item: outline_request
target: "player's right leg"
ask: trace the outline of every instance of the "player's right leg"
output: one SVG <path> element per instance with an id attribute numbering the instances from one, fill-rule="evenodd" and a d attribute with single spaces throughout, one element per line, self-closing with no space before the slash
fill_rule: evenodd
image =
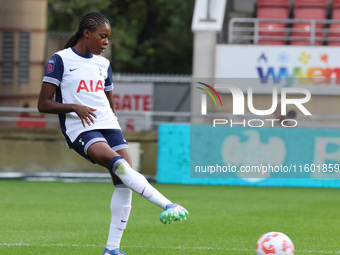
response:
<path id="1" fill-rule="evenodd" d="M 166 204 L 166 209 L 162 214 L 161 212 L 160 218 L 161 222 L 165 224 L 170 224 L 174 222 L 175 221 L 181 221 L 186 220 L 186 216 L 188 215 L 188 211 L 184 208 L 181 206 L 177 204 L 168 204 L 167 206 Z M 131 161 L 131 157 L 129 149 L 125 148 L 127 149 L 122 149 L 116 152 L 121 156 L 130 164 L 128 165 L 132 166 Z"/>
<path id="2" fill-rule="evenodd" d="M 181 221 L 186 220 L 186 216 L 189 214 L 187 210 L 179 205 L 173 203 L 165 197 L 157 190 L 152 186 L 149 183 L 144 176 L 139 173 L 131 168 L 123 158 L 118 156 L 113 158 L 110 163 L 110 168 L 114 174 L 115 174 L 121 179 L 123 183 L 136 192 L 143 196 L 149 201 L 159 206 L 165 210 L 160 216 L 161 222 L 165 224 L 170 224 L 176 221 Z"/>
<path id="3" fill-rule="evenodd" d="M 111 173 L 119 177 L 120 180 L 128 187 L 137 193 L 141 195 L 149 201 L 160 207 L 164 209 L 166 213 L 163 215 L 175 215 L 175 217 L 165 217 L 168 219 L 163 221 L 161 216 L 161 221 L 164 223 L 171 223 L 176 220 L 185 220 L 188 213 L 184 208 L 180 210 L 178 206 L 176 210 L 171 206 L 173 203 L 152 186 L 150 184 L 143 175 L 132 169 L 125 159 L 120 156 L 117 152 L 113 151 L 107 143 L 99 142 L 93 144 L 88 148 L 87 152 L 91 159 L 99 164 L 108 168 Z"/>

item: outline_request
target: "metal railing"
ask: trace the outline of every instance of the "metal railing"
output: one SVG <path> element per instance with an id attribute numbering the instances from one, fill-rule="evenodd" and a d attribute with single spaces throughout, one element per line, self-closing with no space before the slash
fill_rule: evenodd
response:
<path id="1" fill-rule="evenodd" d="M 140 82 L 167 83 L 191 83 L 192 76 L 191 75 L 171 74 L 149 74 L 129 73 L 113 73 L 113 80 L 116 82 Z"/>
<path id="2" fill-rule="evenodd" d="M 34 126 L 33 123 L 41 123 L 40 128 L 59 128 L 59 120 L 57 114 L 42 114 L 35 108 L 7 107 L 0 107 L 0 121 L 0 127 L 5 125 L 1 123 L 7 123 L 7 127 L 20 127 L 20 123 L 26 123 L 26 127 L 38 127 L 40 125 Z M 117 111 L 118 116 L 120 124 L 123 128 L 125 126 L 126 118 L 131 118 L 135 119 L 134 124 L 135 126 L 149 127 L 154 130 L 157 126 L 163 123 L 190 123 L 190 112 L 181 112 L 159 111 Z M 156 120 L 160 118 L 162 120 Z M 32 125 L 28 124 L 32 123 Z"/>
<path id="3" fill-rule="evenodd" d="M 272 119 L 268 116 L 256 116 L 252 114 L 247 114 L 240 116 L 236 116 L 230 113 L 210 113 L 206 116 L 203 117 L 199 114 L 193 114 L 189 112 L 152 111 L 145 111 L 143 112 L 139 111 L 133 112 L 117 111 L 122 129 L 125 125 L 124 118 L 136 118 L 135 125 L 138 126 L 147 126 L 154 130 L 161 124 L 167 123 L 188 124 L 195 118 L 206 124 L 211 124 L 212 119 L 216 118 L 232 120 L 235 122 L 248 121 L 251 119 Z M 40 126 L 40 128 L 59 128 L 59 122 L 57 114 L 51 114 L 41 115 L 36 108 L 4 107 L 0 107 L 0 127 L 7 126 L 3 123 L 8 123 L 7 127 L 16 127 L 20 121 L 36 123 L 45 123 L 45 126 Z M 318 115 L 306 116 L 299 113 L 295 118 L 299 123 L 298 127 L 319 128 L 340 128 L 340 115 Z M 25 113 L 31 114 L 27 117 Z"/>
<path id="4" fill-rule="evenodd" d="M 258 44 L 262 40 L 273 40 L 284 41 L 288 43 L 295 41 L 304 41 L 309 42 L 310 45 L 314 45 L 317 43 L 340 42 L 340 28 L 336 29 L 329 28 L 331 24 L 340 24 L 340 21 L 334 20 L 317 20 L 295 19 L 271 19 L 249 18 L 241 18 L 237 17 L 232 19 L 229 21 L 228 40 L 228 44 L 239 43 L 249 43 Z M 278 27 L 274 27 L 271 29 L 267 27 L 266 28 L 260 27 L 260 24 L 267 24 L 285 24 L 282 28 Z M 293 24 L 304 24 L 308 25 L 307 28 L 294 28 Z M 297 36 L 290 36 L 295 33 L 302 34 Z M 333 36 L 329 37 L 329 33 L 333 33 Z M 283 35 L 275 35 L 275 34 L 285 33 Z M 267 35 L 261 35 L 262 32 L 266 34 Z"/>

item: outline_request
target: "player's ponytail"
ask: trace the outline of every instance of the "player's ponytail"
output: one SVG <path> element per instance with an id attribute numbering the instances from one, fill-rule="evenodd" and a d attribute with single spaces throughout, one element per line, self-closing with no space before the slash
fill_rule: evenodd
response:
<path id="1" fill-rule="evenodd" d="M 64 47 L 64 49 L 66 48 L 73 47 L 77 44 L 78 40 L 83 36 L 83 32 L 85 28 L 91 31 L 96 29 L 100 26 L 104 24 L 110 24 L 108 19 L 102 14 L 98 12 L 92 12 L 85 15 L 80 22 L 78 30 L 73 36 L 69 38 Z"/>
<path id="2" fill-rule="evenodd" d="M 73 47 L 77 44 L 78 40 L 82 37 L 82 33 L 79 31 L 78 31 L 71 37 L 70 37 L 64 46 L 64 49 L 71 47 Z"/>

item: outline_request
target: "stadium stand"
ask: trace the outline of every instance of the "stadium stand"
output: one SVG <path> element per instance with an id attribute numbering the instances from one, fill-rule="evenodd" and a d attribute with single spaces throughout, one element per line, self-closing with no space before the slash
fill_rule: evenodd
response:
<path id="1" fill-rule="evenodd" d="M 290 0 L 259 0 L 257 4 L 257 18 L 264 19 L 289 19 L 290 4 Z M 283 45 L 286 44 L 286 36 L 287 36 L 285 28 L 287 24 L 286 23 L 268 22 L 259 22 L 259 35 L 261 39 L 257 43 L 260 44 Z"/>
<path id="2" fill-rule="evenodd" d="M 229 43 L 238 44 L 254 44 L 277 45 L 283 45 L 287 44 L 294 45 L 321 45 L 340 46 L 340 0 L 247 0 L 248 7 L 247 12 L 242 10 L 240 3 L 244 1 L 233 0 L 233 5 L 230 9 L 232 14 L 227 21 L 229 26 L 223 32 L 228 34 L 225 41 Z M 253 6 L 253 15 L 251 15 L 251 10 L 249 6 Z M 238 8 L 234 9 L 237 3 Z"/>

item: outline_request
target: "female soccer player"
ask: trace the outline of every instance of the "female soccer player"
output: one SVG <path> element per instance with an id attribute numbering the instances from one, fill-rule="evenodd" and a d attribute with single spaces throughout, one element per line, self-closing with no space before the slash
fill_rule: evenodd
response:
<path id="1" fill-rule="evenodd" d="M 38 103 L 39 112 L 59 114 L 60 126 L 68 146 L 93 163 L 106 167 L 110 172 L 115 187 L 111 202 L 111 221 L 106 249 L 102 255 L 112 255 L 127 254 L 119 250 L 120 242 L 129 217 L 131 206 L 132 190 L 143 196 L 149 201 L 164 209 L 160 216 L 161 222 L 168 224 L 178 220 L 185 220 L 188 214 L 187 210 L 177 204 L 174 204 L 148 183 L 144 176 L 140 174 L 131 167 L 131 158 L 127 143 L 120 128 L 114 106 L 112 92 L 113 88 L 112 73 L 109 61 L 100 55 L 106 49 L 111 32 L 110 23 L 104 15 L 93 11 L 84 16 L 80 22 L 78 31 L 67 42 L 64 49 L 55 53 L 47 63 Z"/>

